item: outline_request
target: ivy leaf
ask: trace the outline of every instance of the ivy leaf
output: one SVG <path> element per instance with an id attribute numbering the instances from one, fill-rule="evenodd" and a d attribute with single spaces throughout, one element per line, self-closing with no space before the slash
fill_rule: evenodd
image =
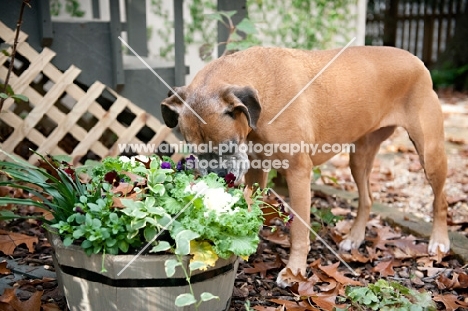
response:
<path id="1" fill-rule="evenodd" d="M 1 51 L 2 54 L 8 57 L 9 55 L 10 57 L 10 55 L 7 50 L 3 49 Z"/>
<path id="2" fill-rule="evenodd" d="M 175 259 L 169 259 L 165 261 L 165 270 L 167 277 L 172 277 L 175 273 L 175 268 L 182 265 L 183 264 Z"/>
<path id="3" fill-rule="evenodd" d="M 8 84 L 5 91 L 8 96 L 14 95 L 14 92 L 11 86 Z M 6 84 L 1 84 L 0 82 L 0 89 L 4 89 L 5 85 Z"/>
<path id="4" fill-rule="evenodd" d="M 6 99 L 10 97 L 6 94 L 2 92 L 0 94 L 0 98 Z"/>
<path id="5" fill-rule="evenodd" d="M 214 299 L 219 299 L 219 297 L 207 292 L 203 292 L 200 296 L 201 300 L 206 302 L 207 301 Z"/>
<path id="6" fill-rule="evenodd" d="M 243 32 L 247 34 L 256 34 L 257 32 L 254 23 L 247 18 L 244 18 L 240 23 L 236 25 L 236 29 Z"/>
<path id="7" fill-rule="evenodd" d="M 224 22 L 223 17 L 225 17 L 229 19 L 235 14 L 236 14 L 236 11 L 218 11 L 218 12 L 207 14 L 205 16 L 210 19 L 219 21 Z"/>
<path id="8" fill-rule="evenodd" d="M 190 252 L 193 256 L 191 263 L 199 262 L 204 264 L 196 269 L 205 270 L 210 266 L 214 266 L 218 258 L 218 256 L 211 246 L 211 244 L 205 241 L 200 242 L 193 240 L 190 243 Z M 194 270 L 191 266 L 191 270 Z"/>
<path id="9" fill-rule="evenodd" d="M 239 35 L 237 31 L 236 31 L 232 33 L 229 38 L 231 42 L 232 41 L 239 41 L 243 40 L 243 37 L 240 35 Z"/>
<path id="10" fill-rule="evenodd" d="M 158 252 L 165 251 L 171 248 L 171 245 L 166 241 L 159 241 L 158 244 L 151 249 L 150 252 L 154 253 Z"/>
<path id="11" fill-rule="evenodd" d="M 144 232 L 144 236 L 146 241 L 148 242 L 153 240 L 158 232 L 157 232 L 156 228 L 152 226 L 147 226 L 149 227 L 145 227 Z"/>
<path id="12" fill-rule="evenodd" d="M 176 244 L 176 251 L 175 253 L 179 255 L 188 255 L 190 252 L 190 241 L 195 239 L 199 237 L 199 234 L 190 230 L 182 230 L 177 234 L 175 238 Z"/>
<path id="13" fill-rule="evenodd" d="M 189 265 L 190 271 L 194 271 L 199 269 L 203 269 L 205 267 L 206 270 L 206 264 L 203 262 L 197 261 L 193 261 L 192 263 L 191 261 Z"/>
<path id="14" fill-rule="evenodd" d="M 175 301 L 175 305 L 179 307 L 187 306 L 196 303 L 196 299 L 195 298 L 192 294 L 186 293 L 185 293 L 178 296 Z"/>
<path id="15" fill-rule="evenodd" d="M 158 184 L 150 185 L 150 183 L 148 183 L 148 188 L 154 193 L 160 196 L 164 195 L 165 191 L 165 188 L 163 184 Z"/>
<path id="16" fill-rule="evenodd" d="M 29 101 L 28 97 L 24 96 L 26 95 L 18 94 L 13 94 L 15 95 L 11 95 L 11 98 L 15 99 L 16 102 L 21 101 L 27 102 Z"/>
<path id="17" fill-rule="evenodd" d="M 204 15 L 209 19 L 214 20 L 223 21 L 223 18 L 221 14 L 219 13 L 212 13 Z"/>

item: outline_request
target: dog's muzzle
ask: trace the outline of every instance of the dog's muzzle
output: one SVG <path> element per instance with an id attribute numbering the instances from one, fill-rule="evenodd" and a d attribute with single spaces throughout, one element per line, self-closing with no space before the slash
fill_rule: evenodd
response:
<path id="1" fill-rule="evenodd" d="M 223 177 L 231 173 L 236 177 L 235 183 L 239 182 L 242 178 L 249 168 L 249 162 L 248 157 L 246 153 L 239 152 L 234 154 L 227 154 L 219 155 L 215 153 L 209 153 L 199 154 L 197 164 L 198 170 L 203 176 L 212 172 L 217 174 L 218 176 Z"/>

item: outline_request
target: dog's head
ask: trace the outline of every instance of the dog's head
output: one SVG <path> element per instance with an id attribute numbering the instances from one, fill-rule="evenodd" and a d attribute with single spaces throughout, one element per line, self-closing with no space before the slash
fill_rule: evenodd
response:
<path id="1" fill-rule="evenodd" d="M 261 108 L 256 90 L 249 86 L 228 85 L 214 90 L 204 87 L 191 90 L 190 86 L 175 88 L 176 94 L 169 92 L 168 97 L 161 104 L 162 115 L 166 125 L 171 128 L 178 126 L 189 146 L 197 149 L 188 150 L 198 156 L 198 169 L 203 175 L 213 171 L 222 177 L 232 172 L 238 182 L 248 169 L 248 161 L 246 149 L 239 146 L 246 143 L 247 136 L 251 130 L 255 130 L 260 116 Z"/>

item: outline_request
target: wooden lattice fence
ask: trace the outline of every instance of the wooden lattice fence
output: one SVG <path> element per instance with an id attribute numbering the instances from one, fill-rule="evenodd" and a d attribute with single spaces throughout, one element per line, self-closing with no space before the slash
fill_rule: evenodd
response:
<path id="1" fill-rule="evenodd" d="M 17 58 L 9 83 L 16 94 L 23 94 L 29 98 L 29 102 L 16 102 L 11 98 L 6 100 L 0 116 L 0 148 L 8 153 L 18 155 L 32 163 L 37 162 L 37 156 L 29 150 L 34 150 L 41 154 L 60 155 L 71 155 L 75 164 L 83 163 L 88 159 L 99 160 L 106 156 L 124 154 L 142 154 L 159 153 L 143 149 L 138 152 L 120 152 L 118 144 L 143 144 L 150 147 L 166 144 L 177 144 L 179 141 L 171 130 L 154 117 L 143 110 L 102 83 L 96 82 L 88 88 L 74 81 L 82 71 L 73 65 L 64 72 L 57 69 L 51 62 L 56 53 L 46 47 L 39 53 L 26 43 L 27 35 L 21 32 L 17 49 Z M 10 54 L 15 32 L 0 22 L 0 41 L 10 46 L 7 50 Z M 0 82 L 3 83 L 2 78 L 6 77 L 10 57 L 0 53 Z M 182 155 L 175 153 L 171 157 L 177 161 Z M 0 152 L 0 161 L 7 158 Z"/>

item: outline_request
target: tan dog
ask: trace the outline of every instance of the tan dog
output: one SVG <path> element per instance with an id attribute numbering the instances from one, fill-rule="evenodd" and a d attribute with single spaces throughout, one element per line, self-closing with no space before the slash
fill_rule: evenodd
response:
<path id="1" fill-rule="evenodd" d="M 340 244 L 340 248 L 346 250 L 359 247 L 365 236 L 365 228 L 372 202 L 369 179 L 373 161 L 381 143 L 391 135 L 397 126 L 405 128 L 414 144 L 434 194 L 434 222 L 429 247 L 430 253 L 447 252 L 450 244 L 446 224 L 447 204 L 443 190 L 447 171 L 446 155 L 444 149 L 443 117 L 437 96 L 433 90 L 431 78 L 428 71 L 420 60 L 406 51 L 388 47 L 349 47 L 269 125 L 269 123 L 340 50 L 314 51 L 256 47 L 214 60 L 201 70 L 190 85 L 176 89 L 177 95 L 172 95 L 162 102 L 162 115 L 168 127 L 178 126 L 188 143 L 201 144 L 212 142 L 213 146 L 232 143 L 285 144 L 301 143 L 330 144 L 355 143 L 355 152 L 350 154 L 350 167 L 359 192 L 359 205 L 357 217 L 347 238 Z M 335 153 L 277 152 L 268 156 L 261 153 L 249 154 L 249 160 L 279 160 L 288 165 L 278 169 L 287 180 L 292 210 L 308 223 L 310 216 L 311 193 L 310 188 L 312 167 L 323 163 L 332 157 Z M 309 242 L 309 229 L 299 221 L 293 221 L 291 228 L 291 252 L 287 267 L 294 273 L 305 273 Z M 265 187 L 267 174 L 260 167 L 248 169 L 245 178 L 247 185 L 256 182 Z M 214 171 L 220 174 L 232 172 L 240 179 L 247 169 L 232 164 L 219 168 L 203 168 L 202 172 Z M 223 152 L 222 159 L 246 160 L 247 152 L 242 150 Z M 213 151 L 198 154 L 200 160 L 217 159 L 219 152 Z M 279 275 L 277 281 L 279 285 L 287 285 L 284 269 Z M 206 123 L 202 122 L 193 112 L 197 113 Z"/>

